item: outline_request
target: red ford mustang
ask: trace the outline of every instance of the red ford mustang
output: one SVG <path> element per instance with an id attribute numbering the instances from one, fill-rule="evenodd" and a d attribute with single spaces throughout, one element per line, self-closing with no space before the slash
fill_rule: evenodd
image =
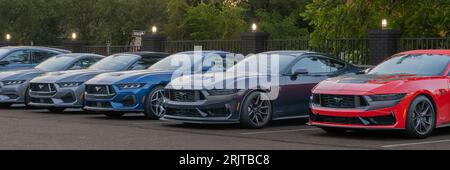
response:
<path id="1" fill-rule="evenodd" d="M 425 138 L 429 136 L 435 128 L 440 128 L 450 125 L 450 50 L 418 50 L 401 53 L 396 55 L 377 66 L 365 75 L 349 76 L 345 76 L 329 79 L 316 86 L 313 90 L 313 95 L 311 99 L 311 108 L 312 114 L 310 120 L 310 124 L 321 128 L 330 133 L 342 132 L 353 129 L 394 129 L 403 130 L 406 135 L 413 138 Z"/>

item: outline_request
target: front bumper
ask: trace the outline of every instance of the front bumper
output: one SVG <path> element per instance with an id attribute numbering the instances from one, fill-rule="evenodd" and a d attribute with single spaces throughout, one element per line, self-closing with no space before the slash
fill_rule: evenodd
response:
<path id="1" fill-rule="evenodd" d="M 30 84 L 26 83 L 18 85 L 4 86 L 4 85 L 0 83 L 0 103 L 24 103 L 25 101 L 25 95 L 27 91 L 27 89 L 29 85 Z"/>
<path id="2" fill-rule="evenodd" d="M 102 112 L 143 112 L 144 108 L 145 98 L 149 91 L 153 87 L 145 87 L 138 89 L 121 89 L 114 85 L 98 85 L 101 86 L 109 86 L 115 90 L 113 95 L 106 96 L 91 94 L 85 94 L 85 103 L 84 109 L 93 111 Z"/>
<path id="3" fill-rule="evenodd" d="M 401 105 L 399 105 L 389 108 L 374 110 L 343 109 L 328 108 L 317 106 L 311 106 L 311 113 L 309 125 L 321 127 L 333 127 L 351 129 L 405 129 L 405 121 L 407 112 L 407 108 L 406 108 Z"/>
<path id="4" fill-rule="evenodd" d="M 84 91 L 84 87 L 83 85 L 81 86 L 69 88 L 59 88 L 57 85 L 53 84 L 57 91 L 53 92 L 47 92 L 29 91 L 30 98 L 30 102 L 29 105 L 39 107 L 48 107 L 69 108 L 82 108 L 83 106 Z"/>
<path id="5" fill-rule="evenodd" d="M 165 114 L 164 119 L 182 122 L 186 123 L 207 124 L 226 124 L 239 123 L 240 119 L 239 112 L 240 108 L 240 98 L 238 94 L 233 95 L 219 96 L 209 96 L 206 94 L 204 94 L 205 98 L 204 100 L 200 100 L 193 102 L 187 102 L 173 101 L 166 97 L 165 100 L 165 105 L 167 109 L 166 116 Z"/>

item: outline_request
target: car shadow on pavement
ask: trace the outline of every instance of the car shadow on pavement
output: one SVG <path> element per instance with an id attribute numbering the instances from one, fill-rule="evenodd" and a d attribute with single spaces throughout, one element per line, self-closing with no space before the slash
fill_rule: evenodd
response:
<path id="1" fill-rule="evenodd" d="M 327 133 L 323 131 L 319 133 L 312 134 L 312 136 L 330 138 L 337 138 L 354 140 L 358 139 L 363 140 L 376 140 L 380 141 L 389 140 L 403 140 L 407 139 L 412 140 L 418 140 L 416 139 L 412 139 L 407 137 L 403 134 L 401 130 L 353 130 L 355 131 L 351 131 L 344 133 L 339 133 L 335 134 Z M 450 128 L 439 128 L 441 129 L 436 129 L 430 137 L 435 138 L 437 138 L 450 135 Z"/>
<path id="2" fill-rule="evenodd" d="M 176 128 L 185 128 L 201 130 L 246 130 L 239 124 L 202 124 L 182 123 L 176 123 L 174 124 L 168 124 L 164 125 L 164 126 Z M 280 120 L 272 122 L 265 128 L 267 128 L 295 126 L 308 126 L 305 124 L 309 121 L 306 119 L 293 119 L 289 120 Z M 262 130 L 260 129 L 253 129 L 255 130 Z M 245 129 L 247 130 L 252 130 L 252 129 Z"/>

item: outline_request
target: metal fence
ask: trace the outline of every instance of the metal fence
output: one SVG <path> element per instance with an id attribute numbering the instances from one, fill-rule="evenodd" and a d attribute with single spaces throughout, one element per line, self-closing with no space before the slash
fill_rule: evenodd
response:
<path id="1" fill-rule="evenodd" d="M 215 50 L 232 52 L 236 53 L 240 53 L 241 51 L 241 41 L 239 40 L 182 40 L 178 41 L 166 41 L 165 44 L 165 51 L 168 53 L 174 53 L 186 51 L 193 51 L 196 45 L 197 46 L 201 46 L 203 51 L 204 50 Z"/>
<path id="2" fill-rule="evenodd" d="M 403 38 L 399 40 L 399 51 L 403 51 L 421 49 L 450 49 L 450 37 L 446 37 L 442 38 Z"/>
<path id="3" fill-rule="evenodd" d="M 368 39 L 333 39 L 325 40 L 313 43 L 310 39 L 296 39 L 292 40 L 268 40 L 268 51 L 283 50 L 308 50 L 326 53 L 336 57 L 354 64 L 367 64 L 369 60 L 369 56 Z"/>
<path id="4" fill-rule="evenodd" d="M 266 51 L 287 50 L 308 50 L 326 53 L 354 64 L 365 65 L 369 63 L 370 50 L 369 49 L 369 39 L 331 39 L 320 41 L 313 41 L 306 39 L 278 40 L 268 40 Z M 227 51 L 237 53 L 242 53 L 242 46 L 240 40 L 181 40 L 179 41 L 165 41 L 164 46 L 165 52 L 170 53 L 175 53 L 185 51 L 193 51 L 195 46 L 201 46 L 203 50 L 216 50 Z M 444 38 L 402 38 L 398 40 L 398 51 L 403 51 L 419 49 L 450 49 L 450 37 Z M 75 52 L 95 53 L 97 54 L 108 55 L 118 53 L 134 51 L 140 51 L 141 47 L 117 46 L 89 46 L 73 47 L 53 46 L 53 47 L 66 49 Z"/>

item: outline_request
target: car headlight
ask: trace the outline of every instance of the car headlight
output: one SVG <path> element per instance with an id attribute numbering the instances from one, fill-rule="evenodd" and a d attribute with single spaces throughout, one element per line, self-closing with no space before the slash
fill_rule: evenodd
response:
<path id="1" fill-rule="evenodd" d="M 407 95 L 405 94 L 386 94 L 384 95 L 375 95 L 369 96 L 372 100 L 373 101 L 377 102 L 382 101 L 396 101 L 401 100 Z"/>
<path id="2" fill-rule="evenodd" d="M 138 89 L 143 87 L 147 84 L 139 83 L 136 83 L 132 84 L 122 84 L 118 85 L 120 89 Z"/>
<path id="3" fill-rule="evenodd" d="M 59 87 L 64 88 L 78 87 L 79 86 L 83 84 L 83 82 L 66 82 L 62 83 L 58 83 Z"/>
<path id="4" fill-rule="evenodd" d="M 5 86 L 14 85 L 18 85 L 22 84 L 26 82 L 26 80 L 10 80 L 8 81 L 2 81 L 2 82 Z"/>
<path id="5" fill-rule="evenodd" d="M 214 96 L 219 96 L 230 95 L 238 93 L 238 90 L 232 89 L 219 89 L 221 90 L 215 89 L 217 90 L 211 90 L 207 91 L 209 95 Z"/>
<path id="6" fill-rule="evenodd" d="M 393 107 L 397 105 L 403 100 L 406 95 L 407 94 L 384 94 L 382 95 L 378 95 L 366 96 L 372 101 L 368 101 L 369 105 L 368 108 L 369 110 L 373 110 L 387 108 Z"/>

